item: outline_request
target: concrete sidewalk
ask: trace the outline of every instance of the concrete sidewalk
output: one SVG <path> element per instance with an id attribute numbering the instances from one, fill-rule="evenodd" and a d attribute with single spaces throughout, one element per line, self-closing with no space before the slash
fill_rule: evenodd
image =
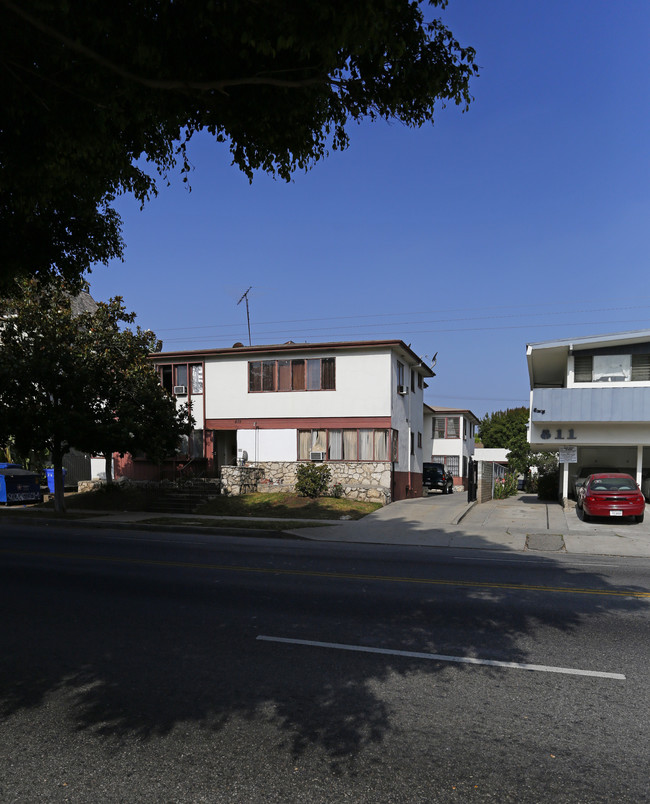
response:
<path id="1" fill-rule="evenodd" d="M 565 509 L 558 503 L 539 501 L 535 495 L 520 494 L 504 500 L 493 500 L 484 504 L 468 503 L 465 492 L 452 495 L 398 501 L 359 520 L 334 527 L 310 528 L 308 532 L 296 528 L 289 531 L 309 539 L 332 541 L 481 549 L 650 557 L 650 522 L 638 524 L 628 520 L 604 521 L 585 523 L 578 516 L 574 507 Z"/>
<path id="2" fill-rule="evenodd" d="M 468 503 L 466 493 L 438 495 L 395 502 L 357 521 L 273 519 L 286 524 L 286 532 L 305 540 L 357 543 L 522 551 L 538 552 L 650 557 L 650 521 L 639 524 L 627 520 L 582 522 L 574 508 L 563 509 L 559 504 L 539 501 L 534 495 L 521 494 L 504 500 L 493 500 L 484 504 Z M 210 533 L 210 528 L 226 528 L 232 520 L 242 521 L 245 517 L 221 517 L 190 514 L 159 514 L 148 512 L 120 512 L 74 511 L 78 516 L 73 521 L 40 516 L 25 509 L 25 519 L 57 526 L 78 524 L 83 526 L 188 533 Z M 21 510 L 11 509 L 11 519 L 22 519 Z M 167 519 L 166 525 L 150 524 L 153 519 Z M 265 530 L 256 530 L 256 535 L 264 536 Z M 250 517 L 252 523 L 261 521 Z"/>

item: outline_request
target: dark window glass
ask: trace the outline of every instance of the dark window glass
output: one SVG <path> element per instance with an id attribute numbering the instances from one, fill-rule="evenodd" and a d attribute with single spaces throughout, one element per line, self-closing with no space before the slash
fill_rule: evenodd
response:
<path id="1" fill-rule="evenodd" d="M 262 391 L 275 391 L 275 361 L 262 361 Z"/>
<path id="2" fill-rule="evenodd" d="M 650 354 L 641 354 L 632 356 L 631 381 L 650 381 Z"/>
<path id="3" fill-rule="evenodd" d="M 191 434 L 191 456 L 195 458 L 201 458 L 204 456 L 203 445 L 203 429 L 194 429 Z"/>
<path id="4" fill-rule="evenodd" d="M 166 365 L 161 367 L 161 380 L 163 388 L 171 394 L 173 387 L 173 367 L 170 365 Z"/>
<path id="5" fill-rule="evenodd" d="M 335 358 L 323 358 L 321 361 L 321 388 L 324 390 L 335 390 Z"/>
<path id="6" fill-rule="evenodd" d="M 392 430 L 391 455 L 391 462 L 398 462 L 399 458 L 399 434 L 397 430 Z"/>
<path id="7" fill-rule="evenodd" d="M 249 392 L 258 392 L 262 390 L 262 365 L 261 361 L 257 361 L 249 363 Z"/>
<path id="8" fill-rule="evenodd" d="M 574 376 L 575 382 L 592 382 L 592 368 L 593 358 L 589 355 L 574 355 Z"/>

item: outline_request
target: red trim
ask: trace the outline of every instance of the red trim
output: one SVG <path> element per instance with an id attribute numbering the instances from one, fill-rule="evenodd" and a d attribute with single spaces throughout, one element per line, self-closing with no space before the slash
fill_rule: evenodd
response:
<path id="1" fill-rule="evenodd" d="M 415 497 L 422 497 L 422 473 L 393 471 L 393 488 L 392 497 L 393 501 Z"/>
<path id="2" fill-rule="evenodd" d="M 385 417 L 332 417 L 288 418 L 253 418 L 231 419 L 205 419 L 205 429 L 214 430 L 288 429 L 391 429 L 391 416 Z"/>

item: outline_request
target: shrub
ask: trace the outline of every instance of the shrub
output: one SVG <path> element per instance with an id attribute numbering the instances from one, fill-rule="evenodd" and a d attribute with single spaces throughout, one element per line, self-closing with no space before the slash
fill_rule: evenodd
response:
<path id="1" fill-rule="evenodd" d="M 331 496 L 337 499 L 342 498 L 344 491 L 342 484 L 337 482 L 332 486 L 331 491 Z"/>
<path id="2" fill-rule="evenodd" d="M 534 474 L 530 472 L 526 475 L 524 488 L 527 493 L 537 493 L 538 489 L 538 474 Z"/>
<path id="3" fill-rule="evenodd" d="M 504 478 L 496 479 L 494 486 L 494 499 L 504 499 L 517 493 L 517 476 L 512 473 L 507 473 Z"/>
<path id="4" fill-rule="evenodd" d="M 538 496 L 540 500 L 558 500 L 559 478 L 559 471 L 554 471 L 539 475 L 537 486 Z"/>
<path id="5" fill-rule="evenodd" d="M 295 490 L 299 495 L 314 498 L 324 495 L 327 489 L 331 476 L 331 470 L 326 464 L 301 464 L 297 467 Z"/>

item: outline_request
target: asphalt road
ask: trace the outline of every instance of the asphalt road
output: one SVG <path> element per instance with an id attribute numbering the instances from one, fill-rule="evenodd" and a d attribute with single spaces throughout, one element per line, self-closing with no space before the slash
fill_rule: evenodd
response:
<path id="1" fill-rule="evenodd" d="M 318 544 L 291 541 L 17 527 L 4 524 L 0 533 L 0 801 L 5 802 L 466 802 L 642 802 L 650 800 L 648 777 L 649 685 L 647 638 L 650 600 L 650 561 L 557 555 L 551 557 L 481 551 Z"/>

